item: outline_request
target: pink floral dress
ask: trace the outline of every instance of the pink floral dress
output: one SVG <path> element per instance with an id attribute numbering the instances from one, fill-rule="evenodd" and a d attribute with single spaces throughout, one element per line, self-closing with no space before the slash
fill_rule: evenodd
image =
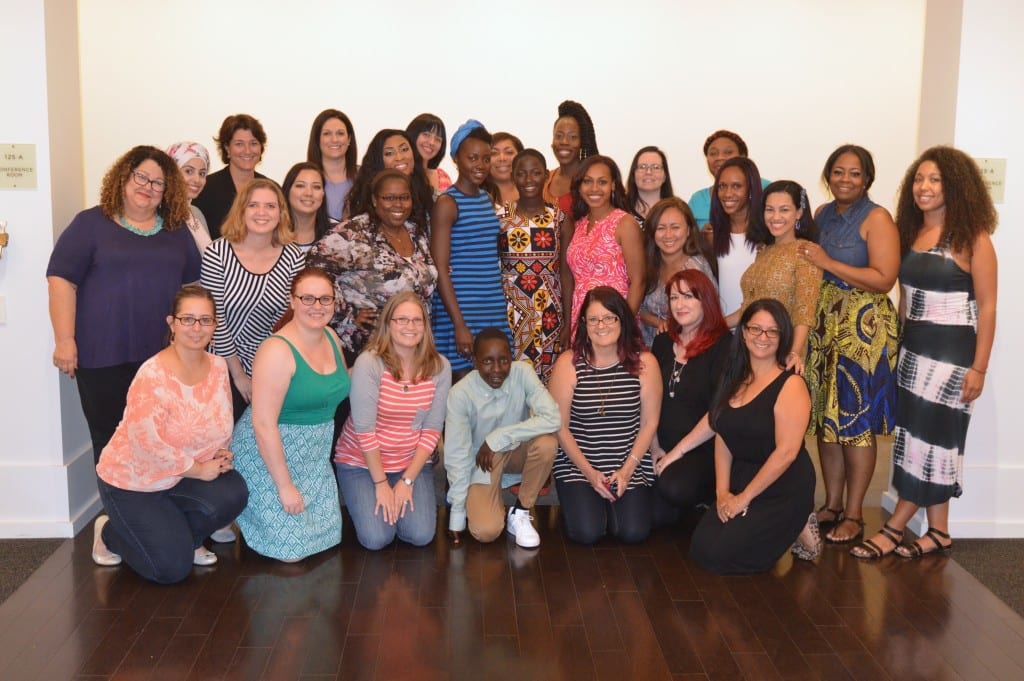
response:
<path id="1" fill-rule="evenodd" d="M 579 315 L 580 307 L 585 296 L 592 288 L 599 286 L 611 286 L 627 297 L 630 282 L 622 250 L 615 237 L 616 229 L 619 223 L 626 214 L 623 210 L 615 209 L 607 216 L 593 224 L 588 233 L 588 217 L 584 216 L 576 221 L 573 237 L 566 251 L 566 260 L 575 280 L 573 297 L 572 324 L 574 330 Z"/>

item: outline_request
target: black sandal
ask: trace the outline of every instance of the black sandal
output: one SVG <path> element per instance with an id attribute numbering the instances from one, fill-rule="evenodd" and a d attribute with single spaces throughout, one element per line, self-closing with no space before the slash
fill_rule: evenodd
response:
<path id="1" fill-rule="evenodd" d="M 887 551 L 884 550 L 876 543 L 870 539 L 862 541 L 850 550 L 850 554 L 856 558 L 870 560 L 879 559 L 889 555 L 896 551 L 900 545 L 904 534 L 904 530 L 898 530 L 885 523 L 879 531 L 879 533 L 885 536 L 889 541 L 893 543 L 893 547 Z"/>
<path id="2" fill-rule="evenodd" d="M 931 528 L 921 537 L 908 545 L 900 545 L 895 552 L 902 558 L 909 559 L 917 559 L 932 554 L 937 553 L 948 554 L 951 550 L 953 545 L 949 534 L 933 528 Z M 923 549 L 920 542 L 926 538 L 933 544 L 933 547 L 927 550 Z M 941 539 L 950 540 L 949 545 L 943 545 Z"/>
<path id="3" fill-rule="evenodd" d="M 864 533 L 865 523 L 863 519 L 846 516 L 836 523 L 830 532 L 825 534 L 824 541 L 830 544 L 839 545 L 852 543 L 862 539 Z M 843 539 L 835 539 L 830 535 L 837 528 L 845 522 L 850 522 L 854 523 L 858 526 L 858 530 L 855 534 Z"/>
<path id="4" fill-rule="evenodd" d="M 843 517 L 844 508 L 836 509 L 827 508 L 827 504 L 823 504 L 815 513 L 818 520 L 818 524 L 820 531 L 824 534 L 830 531 L 840 522 Z M 830 513 L 833 517 L 828 520 L 822 520 L 819 515 L 824 512 Z"/>

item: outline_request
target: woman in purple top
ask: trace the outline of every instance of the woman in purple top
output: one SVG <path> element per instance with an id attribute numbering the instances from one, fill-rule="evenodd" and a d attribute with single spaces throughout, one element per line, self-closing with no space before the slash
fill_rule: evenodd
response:
<path id="1" fill-rule="evenodd" d="M 188 229 L 182 229 L 190 214 L 187 189 L 176 163 L 164 152 L 152 146 L 136 146 L 116 161 L 103 178 L 99 205 L 79 213 L 59 237 L 47 267 L 50 315 L 55 339 L 54 366 L 76 380 L 97 461 L 124 413 L 128 388 L 142 362 L 164 348 L 165 316 L 179 287 L 199 278 L 200 256 Z"/>

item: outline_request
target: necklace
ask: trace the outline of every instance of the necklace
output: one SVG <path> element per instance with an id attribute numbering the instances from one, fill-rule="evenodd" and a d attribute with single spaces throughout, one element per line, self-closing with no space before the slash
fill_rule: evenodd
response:
<path id="1" fill-rule="evenodd" d="M 146 237 L 155 235 L 161 231 L 164 223 L 162 216 L 157 213 L 154 227 L 149 230 L 143 230 L 129 223 L 124 217 L 119 215 L 117 218 L 118 222 L 126 229 L 135 234 Z"/>
<path id="2" fill-rule="evenodd" d="M 674 359 L 672 372 L 671 372 L 668 384 L 668 391 L 670 399 L 675 397 L 675 390 L 681 375 L 682 370 L 686 366 L 687 360 L 680 362 Z"/>
<path id="3" fill-rule="evenodd" d="M 606 417 L 606 401 L 609 395 L 612 386 L 607 384 L 602 386 L 601 398 L 598 407 L 598 416 L 602 417 Z M 609 369 L 619 364 L 619 360 L 617 359 L 612 363 L 603 367 L 596 366 L 587 359 L 586 364 L 596 376 L 597 372 Z"/>

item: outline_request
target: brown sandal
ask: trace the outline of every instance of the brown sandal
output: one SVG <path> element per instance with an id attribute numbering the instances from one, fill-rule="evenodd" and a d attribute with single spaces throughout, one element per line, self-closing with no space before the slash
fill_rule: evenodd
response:
<path id="1" fill-rule="evenodd" d="M 883 549 L 871 539 L 865 540 L 855 546 L 849 551 L 854 558 L 871 560 L 883 558 L 895 552 L 900 545 L 904 534 L 904 530 L 898 530 L 885 523 L 879 531 L 879 533 L 885 536 L 889 541 L 893 543 L 893 547 L 887 551 Z"/>
<path id="2" fill-rule="evenodd" d="M 896 549 L 896 553 L 902 558 L 909 559 L 917 559 L 931 554 L 938 553 L 947 554 L 951 551 L 953 544 L 951 540 L 950 535 L 934 528 L 930 528 L 922 537 L 908 545 L 901 545 Z M 932 548 L 925 550 L 922 546 L 920 542 L 926 538 L 933 544 Z M 949 545 L 943 545 L 941 539 L 950 540 Z"/>
<path id="3" fill-rule="evenodd" d="M 823 504 L 815 513 L 820 531 L 825 534 L 835 527 L 843 519 L 843 508 L 837 509 L 828 508 L 827 504 Z M 828 513 L 832 515 L 832 518 L 824 520 L 820 517 L 822 513 Z"/>

